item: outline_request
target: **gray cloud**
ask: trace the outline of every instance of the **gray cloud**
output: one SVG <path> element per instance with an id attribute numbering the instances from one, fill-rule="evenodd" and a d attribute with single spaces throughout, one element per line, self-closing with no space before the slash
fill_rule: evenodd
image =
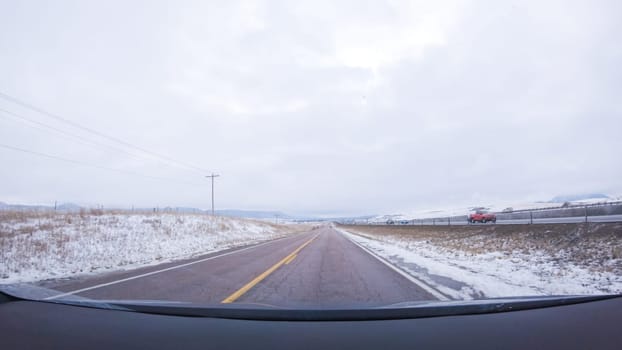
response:
<path id="1" fill-rule="evenodd" d="M 360 2 L 232 2 L 185 2 L 181 4 L 108 2 L 104 4 L 23 2 L 6 5 L 0 17 L 0 90 L 89 127 L 183 162 L 221 173 L 217 187 L 218 204 L 223 207 L 284 210 L 293 213 L 350 214 L 404 210 L 497 201 L 546 199 L 556 194 L 599 191 L 620 194 L 620 158 L 622 122 L 619 95 L 622 85 L 622 52 L 617 37 L 621 27 L 619 2 L 476 3 Z M 209 183 L 197 172 L 101 147 L 91 147 L 27 125 L 0 112 L 1 143 L 118 169 L 176 180 L 163 181 L 44 159 L 2 149 L 1 200 L 23 202 L 63 200 L 111 205 L 173 205 L 208 206 Z M 103 143 L 109 143 L 1 99 L 0 107 Z"/>

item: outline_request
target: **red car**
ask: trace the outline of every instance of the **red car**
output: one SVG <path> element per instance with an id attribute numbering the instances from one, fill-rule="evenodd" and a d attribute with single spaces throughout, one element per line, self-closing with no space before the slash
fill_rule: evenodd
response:
<path id="1" fill-rule="evenodd" d="M 482 223 L 491 222 L 496 223 L 496 215 L 485 210 L 476 210 L 476 211 L 470 214 L 469 215 L 467 221 L 470 223 L 480 222 Z"/>

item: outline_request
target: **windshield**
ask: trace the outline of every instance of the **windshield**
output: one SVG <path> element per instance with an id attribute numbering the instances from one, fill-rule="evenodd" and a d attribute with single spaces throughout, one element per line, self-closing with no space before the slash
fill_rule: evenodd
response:
<path id="1" fill-rule="evenodd" d="M 103 300 L 208 304 L 231 308 L 243 305 L 286 308 L 401 307 L 423 302 L 448 302 L 532 296 L 617 294 L 622 292 L 622 144 L 620 6 L 618 2 L 571 2 L 351 1 L 103 2 L 54 2 L 19 1 L 4 4 L 0 22 L 0 289 L 45 300 Z"/>

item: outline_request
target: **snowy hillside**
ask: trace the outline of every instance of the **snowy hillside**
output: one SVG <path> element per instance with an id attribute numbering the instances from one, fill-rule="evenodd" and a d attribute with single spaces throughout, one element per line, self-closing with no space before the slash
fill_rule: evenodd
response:
<path id="1" fill-rule="evenodd" d="M 28 212 L 0 212 L 0 283 L 30 282 L 38 280 L 104 272 L 156 264 L 177 259 L 187 258 L 232 247 L 278 238 L 303 227 L 291 227 L 249 220 L 186 214 L 123 214 L 115 213 L 63 214 Z"/>
<path id="2" fill-rule="evenodd" d="M 558 202 L 559 199 L 564 197 L 559 196 L 550 201 L 526 202 L 510 202 L 488 203 L 475 203 L 471 206 L 457 207 L 440 208 L 432 210 L 418 210 L 401 213 L 382 215 L 369 219 L 369 223 L 380 222 L 385 222 L 390 219 L 394 221 L 433 218 L 450 217 L 464 215 L 466 216 L 474 207 L 482 207 L 494 212 L 501 212 L 505 209 L 510 208 L 515 211 L 516 210 L 554 208 L 560 207 L 563 203 Z M 568 199 L 576 199 L 567 202 L 570 204 L 578 205 L 587 204 L 616 202 L 622 200 L 622 196 L 606 196 L 598 194 L 593 197 L 577 196 L 567 196 Z"/>

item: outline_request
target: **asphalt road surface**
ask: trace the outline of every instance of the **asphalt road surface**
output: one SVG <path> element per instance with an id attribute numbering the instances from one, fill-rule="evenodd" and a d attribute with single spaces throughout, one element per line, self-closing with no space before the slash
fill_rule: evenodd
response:
<path id="1" fill-rule="evenodd" d="M 120 300 L 160 300 L 202 303 L 242 303 L 266 304 L 285 307 L 346 307 L 386 305 L 401 302 L 438 299 L 438 294 L 410 278 L 355 244 L 342 234 L 328 225 L 308 232 L 252 246 L 207 255 L 199 258 L 134 270 L 130 272 L 116 273 L 78 281 L 59 281 L 49 287 L 60 292 L 50 299 L 75 295 L 95 299 Z"/>
<path id="2" fill-rule="evenodd" d="M 533 221 L 534 224 L 540 223 L 544 223 L 548 224 L 553 223 L 580 223 L 585 222 L 585 216 L 580 216 L 578 217 L 572 217 L 550 218 L 534 218 Z M 587 222 L 592 222 L 596 223 L 603 222 L 618 222 L 622 221 L 622 215 L 604 215 L 600 216 L 587 216 Z M 520 220 L 498 220 L 497 223 L 500 224 L 526 224 L 530 222 L 529 218 Z"/>
<path id="3" fill-rule="evenodd" d="M 498 219 L 495 224 L 505 224 L 509 225 L 518 224 L 554 224 L 577 223 L 582 223 L 586 221 L 585 216 L 577 216 L 573 217 L 540 218 L 534 218 L 531 221 L 529 218 L 523 219 Z M 622 222 L 622 215 L 615 215 L 587 216 L 587 222 L 594 223 Z M 416 219 L 404 225 L 437 225 L 439 226 L 448 225 L 447 218 L 440 218 L 435 222 L 430 219 Z M 450 225 L 466 225 L 483 224 L 481 223 L 470 223 L 466 221 L 466 214 L 463 219 L 451 219 Z M 401 225 L 398 220 L 394 223 L 397 225 Z M 384 226 L 385 222 L 376 223 Z M 487 222 L 488 225 L 493 223 Z"/>

